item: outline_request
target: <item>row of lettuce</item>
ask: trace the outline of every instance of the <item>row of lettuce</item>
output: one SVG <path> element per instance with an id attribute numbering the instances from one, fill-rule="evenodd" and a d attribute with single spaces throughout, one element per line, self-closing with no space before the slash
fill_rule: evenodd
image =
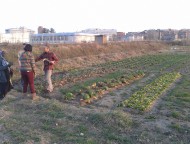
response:
<path id="1" fill-rule="evenodd" d="M 120 86 L 123 86 L 131 83 L 138 79 L 142 78 L 145 75 L 143 71 L 128 72 L 122 71 L 118 71 L 113 73 L 105 75 L 104 77 L 101 77 L 84 81 L 83 83 L 77 83 L 73 85 L 69 88 L 65 88 L 61 90 L 64 100 L 74 100 L 78 99 L 83 102 L 87 103 L 91 103 L 94 100 L 98 98 L 101 98 L 104 93 L 110 91 Z"/>
<path id="2" fill-rule="evenodd" d="M 152 82 L 141 89 L 142 90 L 137 91 L 134 93 L 127 99 L 122 102 L 121 103 L 119 106 L 127 107 L 142 111 L 145 111 L 152 106 L 152 105 L 155 101 L 157 99 L 179 78 L 181 77 L 180 73 L 174 72 L 172 73 L 167 73 L 157 78 Z"/>

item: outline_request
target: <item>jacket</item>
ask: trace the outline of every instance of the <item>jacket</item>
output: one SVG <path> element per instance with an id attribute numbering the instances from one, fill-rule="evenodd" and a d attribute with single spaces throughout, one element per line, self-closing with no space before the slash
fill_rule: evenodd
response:
<path id="1" fill-rule="evenodd" d="M 19 59 L 20 63 L 20 71 L 35 71 L 35 62 L 34 57 L 32 53 L 27 51 L 27 52 L 22 53 Z"/>
<path id="2" fill-rule="evenodd" d="M 0 56 L 0 83 L 6 83 L 7 82 L 6 73 L 5 75 L 5 70 L 8 69 L 9 66 L 7 65 L 8 66 L 3 66 L 2 64 L 3 60 Z"/>
<path id="3" fill-rule="evenodd" d="M 53 63 L 52 65 L 50 61 L 54 61 L 57 62 L 58 60 L 58 59 L 54 53 L 52 52 L 45 52 L 43 53 L 39 56 L 39 57 L 35 59 L 36 62 L 42 60 L 43 58 L 44 62 L 44 71 L 49 70 L 53 70 Z"/>

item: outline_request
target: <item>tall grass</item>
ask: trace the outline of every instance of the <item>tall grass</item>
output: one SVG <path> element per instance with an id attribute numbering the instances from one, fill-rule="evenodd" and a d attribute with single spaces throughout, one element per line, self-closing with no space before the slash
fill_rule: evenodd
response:
<path id="1" fill-rule="evenodd" d="M 89 61 L 91 61 L 90 57 L 93 56 L 97 56 L 102 54 L 107 55 L 111 55 L 117 53 L 127 53 L 129 57 L 130 56 L 134 56 L 144 54 L 149 54 L 155 52 L 157 52 L 163 49 L 167 48 L 167 45 L 163 43 L 159 42 L 149 42 L 146 41 L 142 42 L 121 42 L 109 43 L 101 45 L 94 43 L 71 44 L 56 44 L 50 45 L 50 49 L 56 54 L 60 62 L 56 65 L 55 69 L 58 71 L 62 71 L 64 68 L 65 64 L 65 60 L 71 59 L 71 63 L 75 61 L 77 60 L 72 58 L 83 57 L 89 57 L 84 60 Z M 17 57 L 19 51 L 23 49 L 24 46 L 21 44 L 11 44 L 4 46 L 0 46 L 0 50 L 5 50 L 7 54 L 7 57 L 8 61 L 12 61 L 14 64 L 13 68 L 15 69 L 15 73 L 16 79 L 18 75 L 19 76 L 18 62 Z M 43 51 L 43 48 L 39 45 L 33 45 L 33 53 L 35 57 L 39 56 Z M 39 62 L 38 64 L 37 62 L 37 70 L 39 74 L 42 73 L 43 62 Z M 68 71 L 69 67 L 67 64 L 67 69 Z M 97 59 L 99 58 L 98 56 Z"/>

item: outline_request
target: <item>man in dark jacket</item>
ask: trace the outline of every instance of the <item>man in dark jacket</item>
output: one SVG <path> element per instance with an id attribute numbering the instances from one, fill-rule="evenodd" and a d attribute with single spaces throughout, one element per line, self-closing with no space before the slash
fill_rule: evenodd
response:
<path id="1" fill-rule="evenodd" d="M 47 85 L 46 90 L 48 91 L 46 92 L 51 92 L 53 91 L 53 87 L 51 77 L 53 69 L 53 67 L 58 60 L 57 56 L 52 52 L 50 52 L 50 49 L 49 44 L 48 46 L 47 44 L 43 46 L 44 50 L 44 51 L 39 57 L 35 59 L 36 62 L 42 60 L 43 60 L 44 64 L 44 69 L 43 69 L 45 73 L 45 78 Z"/>
<path id="2" fill-rule="evenodd" d="M 6 96 L 7 92 L 11 90 L 12 88 L 12 84 L 10 80 L 10 76 L 11 77 L 9 72 L 10 66 L 13 64 L 8 62 L 7 62 L 4 57 L 4 52 L 2 51 L 0 51 L 0 100 L 1 100 Z"/>

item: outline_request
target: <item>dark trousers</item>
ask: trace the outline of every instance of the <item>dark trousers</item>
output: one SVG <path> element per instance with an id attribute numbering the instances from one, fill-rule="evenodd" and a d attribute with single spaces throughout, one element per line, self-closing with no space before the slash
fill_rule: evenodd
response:
<path id="1" fill-rule="evenodd" d="M 21 75 L 24 82 L 23 89 L 23 93 L 26 93 L 27 91 L 27 89 L 28 85 L 29 85 L 31 93 L 35 93 L 34 80 L 34 73 L 31 71 L 27 72 L 23 72 L 22 70 Z"/>
<path id="2" fill-rule="evenodd" d="M 5 97 L 8 90 L 8 82 L 4 82 L 6 83 L 0 83 L 0 100 L 1 100 Z"/>

